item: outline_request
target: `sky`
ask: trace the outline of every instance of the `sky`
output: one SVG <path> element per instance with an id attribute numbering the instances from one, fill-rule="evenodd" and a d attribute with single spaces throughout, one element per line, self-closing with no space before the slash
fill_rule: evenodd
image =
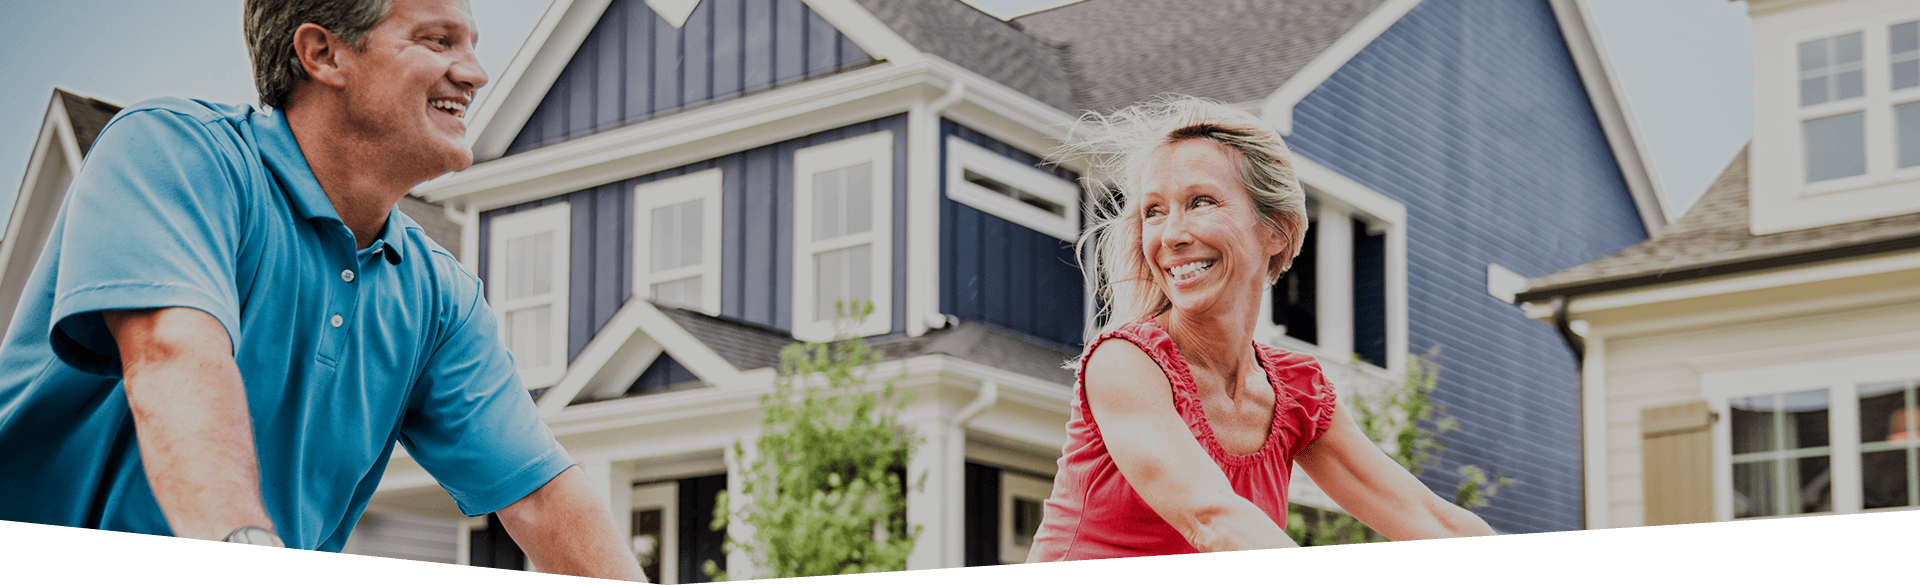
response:
<path id="1" fill-rule="evenodd" d="M 0 37 L 14 46 L 0 54 L 0 176 L 8 187 L 0 190 L 0 225 L 11 210 L 54 88 L 123 105 L 158 96 L 179 96 L 231 103 L 256 101 L 240 27 L 240 0 L 169 0 L 161 2 L 118 0 L 0 0 Z M 1752 121 L 1750 24 L 1744 3 L 1721 0 L 1589 0 L 1589 9 L 1670 212 L 1675 217 L 1691 205 L 1751 136 Z M 476 54 L 491 78 L 498 77 L 545 10 L 547 0 L 470 0 L 481 39 Z M 1071 2 L 1060 0 L 966 0 L 988 13 L 1005 18 Z"/>

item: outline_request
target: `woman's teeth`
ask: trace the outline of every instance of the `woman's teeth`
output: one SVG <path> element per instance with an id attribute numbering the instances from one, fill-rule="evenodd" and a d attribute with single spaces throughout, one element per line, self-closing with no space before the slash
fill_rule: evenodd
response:
<path id="1" fill-rule="evenodd" d="M 1196 275 L 1206 270 L 1214 264 L 1210 261 L 1198 261 L 1176 266 L 1169 271 L 1176 278 L 1185 278 Z"/>

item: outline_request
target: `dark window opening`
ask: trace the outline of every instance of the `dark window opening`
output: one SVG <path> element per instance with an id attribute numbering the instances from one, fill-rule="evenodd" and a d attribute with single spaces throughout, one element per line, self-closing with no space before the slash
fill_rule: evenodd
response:
<path id="1" fill-rule="evenodd" d="M 1309 343 L 1317 344 L 1317 238 L 1313 226 L 1317 225 L 1319 221 L 1310 219 L 1310 226 L 1301 250 L 1294 260 L 1291 268 L 1284 273 L 1272 289 L 1272 324 L 1283 327 L 1287 336 Z M 1308 218 L 1315 218 L 1318 207 L 1309 205 Z"/>
<path id="2" fill-rule="evenodd" d="M 488 514 L 486 527 L 470 531 L 469 565 L 473 566 L 517 570 L 525 570 L 525 556 L 522 550 L 507 532 L 496 514 Z"/>
<path id="3" fill-rule="evenodd" d="M 1353 304 L 1354 352 L 1362 361 L 1383 367 L 1387 365 L 1386 333 L 1387 329 L 1386 300 L 1385 233 L 1370 234 L 1368 224 L 1356 218 L 1353 222 Z"/>

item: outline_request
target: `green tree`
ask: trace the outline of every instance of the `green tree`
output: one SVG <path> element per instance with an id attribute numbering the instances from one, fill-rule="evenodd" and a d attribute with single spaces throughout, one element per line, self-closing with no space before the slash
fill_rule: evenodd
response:
<path id="1" fill-rule="evenodd" d="M 1355 392 L 1351 406 L 1354 419 L 1365 435 L 1383 448 L 1387 455 L 1415 476 L 1421 476 L 1446 448 L 1439 435 L 1460 428 L 1457 419 L 1443 415 L 1444 407 L 1435 403 L 1430 395 L 1436 389 L 1440 369 L 1436 348 L 1423 355 L 1410 355 L 1404 379 L 1397 385 L 1377 393 Z M 1302 546 L 1387 541 L 1350 515 L 1290 504 L 1287 533 Z M 1453 503 L 1469 510 L 1486 506 L 1502 487 L 1512 486 L 1513 480 L 1505 476 L 1493 477 L 1476 465 L 1464 465 L 1455 470 L 1463 478 L 1454 491 Z"/>
<path id="2" fill-rule="evenodd" d="M 760 574 L 737 577 L 793 577 L 903 570 L 922 527 L 907 527 L 905 466 L 920 437 L 896 426 L 896 412 L 911 398 L 887 380 L 878 391 L 868 387 L 869 374 L 882 357 L 849 330 L 873 310 L 871 303 L 863 303 L 852 316 L 843 312 L 836 341 L 797 343 L 782 350 L 780 372 L 775 391 L 762 399 L 762 434 L 755 444 L 757 456 L 750 458 L 743 443 L 733 445 L 742 469 L 739 508 L 729 510 L 728 495 L 723 493 L 716 507 L 714 529 L 723 529 L 730 519 L 751 527 L 752 536 L 746 539 L 728 538 L 728 549 L 747 552 Z M 719 579 L 729 578 L 709 560 L 703 570 Z"/>

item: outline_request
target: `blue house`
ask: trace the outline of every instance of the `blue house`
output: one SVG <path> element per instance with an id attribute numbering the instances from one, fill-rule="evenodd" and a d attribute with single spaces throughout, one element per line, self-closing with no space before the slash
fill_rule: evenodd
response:
<path id="1" fill-rule="evenodd" d="M 874 379 L 897 379 L 917 397 L 899 419 L 927 439 L 908 468 L 926 482 L 909 494 L 908 521 L 926 527 L 908 566 L 918 569 L 1021 561 L 1060 454 L 1073 376 L 1059 365 L 1077 354 L 1092 306 L 1070 243 L 1086 222 L 1079 164 L 1041 165 L 1080 111 L 1106 111 L 1170 91 L 1236 103 L 1273 121 L 1293 147 L 1314 223 L 1306 252 L 1273 291 L 1258 332 L 1263 342 L 1318 355 L 1345 393 L 1395 384 L 1411 353 L 1440 347 L 1440 401 L 1463 424 L 1427 481 L 1443 493 L 1459 481 L 1450 470 L 1469 463 L 1518 481 L 1481 513 L 1499 531 L 1526 532 L 1583 528 L 1580 407 L 1575 364 L 1556 334 L 1509 303 L 1514 282 L 1574 266 L 1657 234 L 1666 221 L 1580 1 L 1312 0 L 1285 2 L 1090 0 L 1003 21 L 955 0 L 555 0 L 493 90 L 469 114 L 476 165 L 414 189 L 459 227 L 461 260 L 484 279 L 507 341 L 547 423 L 599 485 L 656 582 L 703 582 L 702 562 L 752 573 L 709 526 L 716 494 L 739 481 L 731 444 L 758 433 L 759 398 L 772 391 L 780 346 L 832 337 L 835 300 L 871 301 L 877 310 L 856 327 L 887 355 Z M 525 565 L 508 535 L 484 518 L 464 519 L 419 465 L 398 454 L 348 551 L 516 568 Z M 1326 508 L 1334 504 L 1302 480 L 1292 501 Z"/>

